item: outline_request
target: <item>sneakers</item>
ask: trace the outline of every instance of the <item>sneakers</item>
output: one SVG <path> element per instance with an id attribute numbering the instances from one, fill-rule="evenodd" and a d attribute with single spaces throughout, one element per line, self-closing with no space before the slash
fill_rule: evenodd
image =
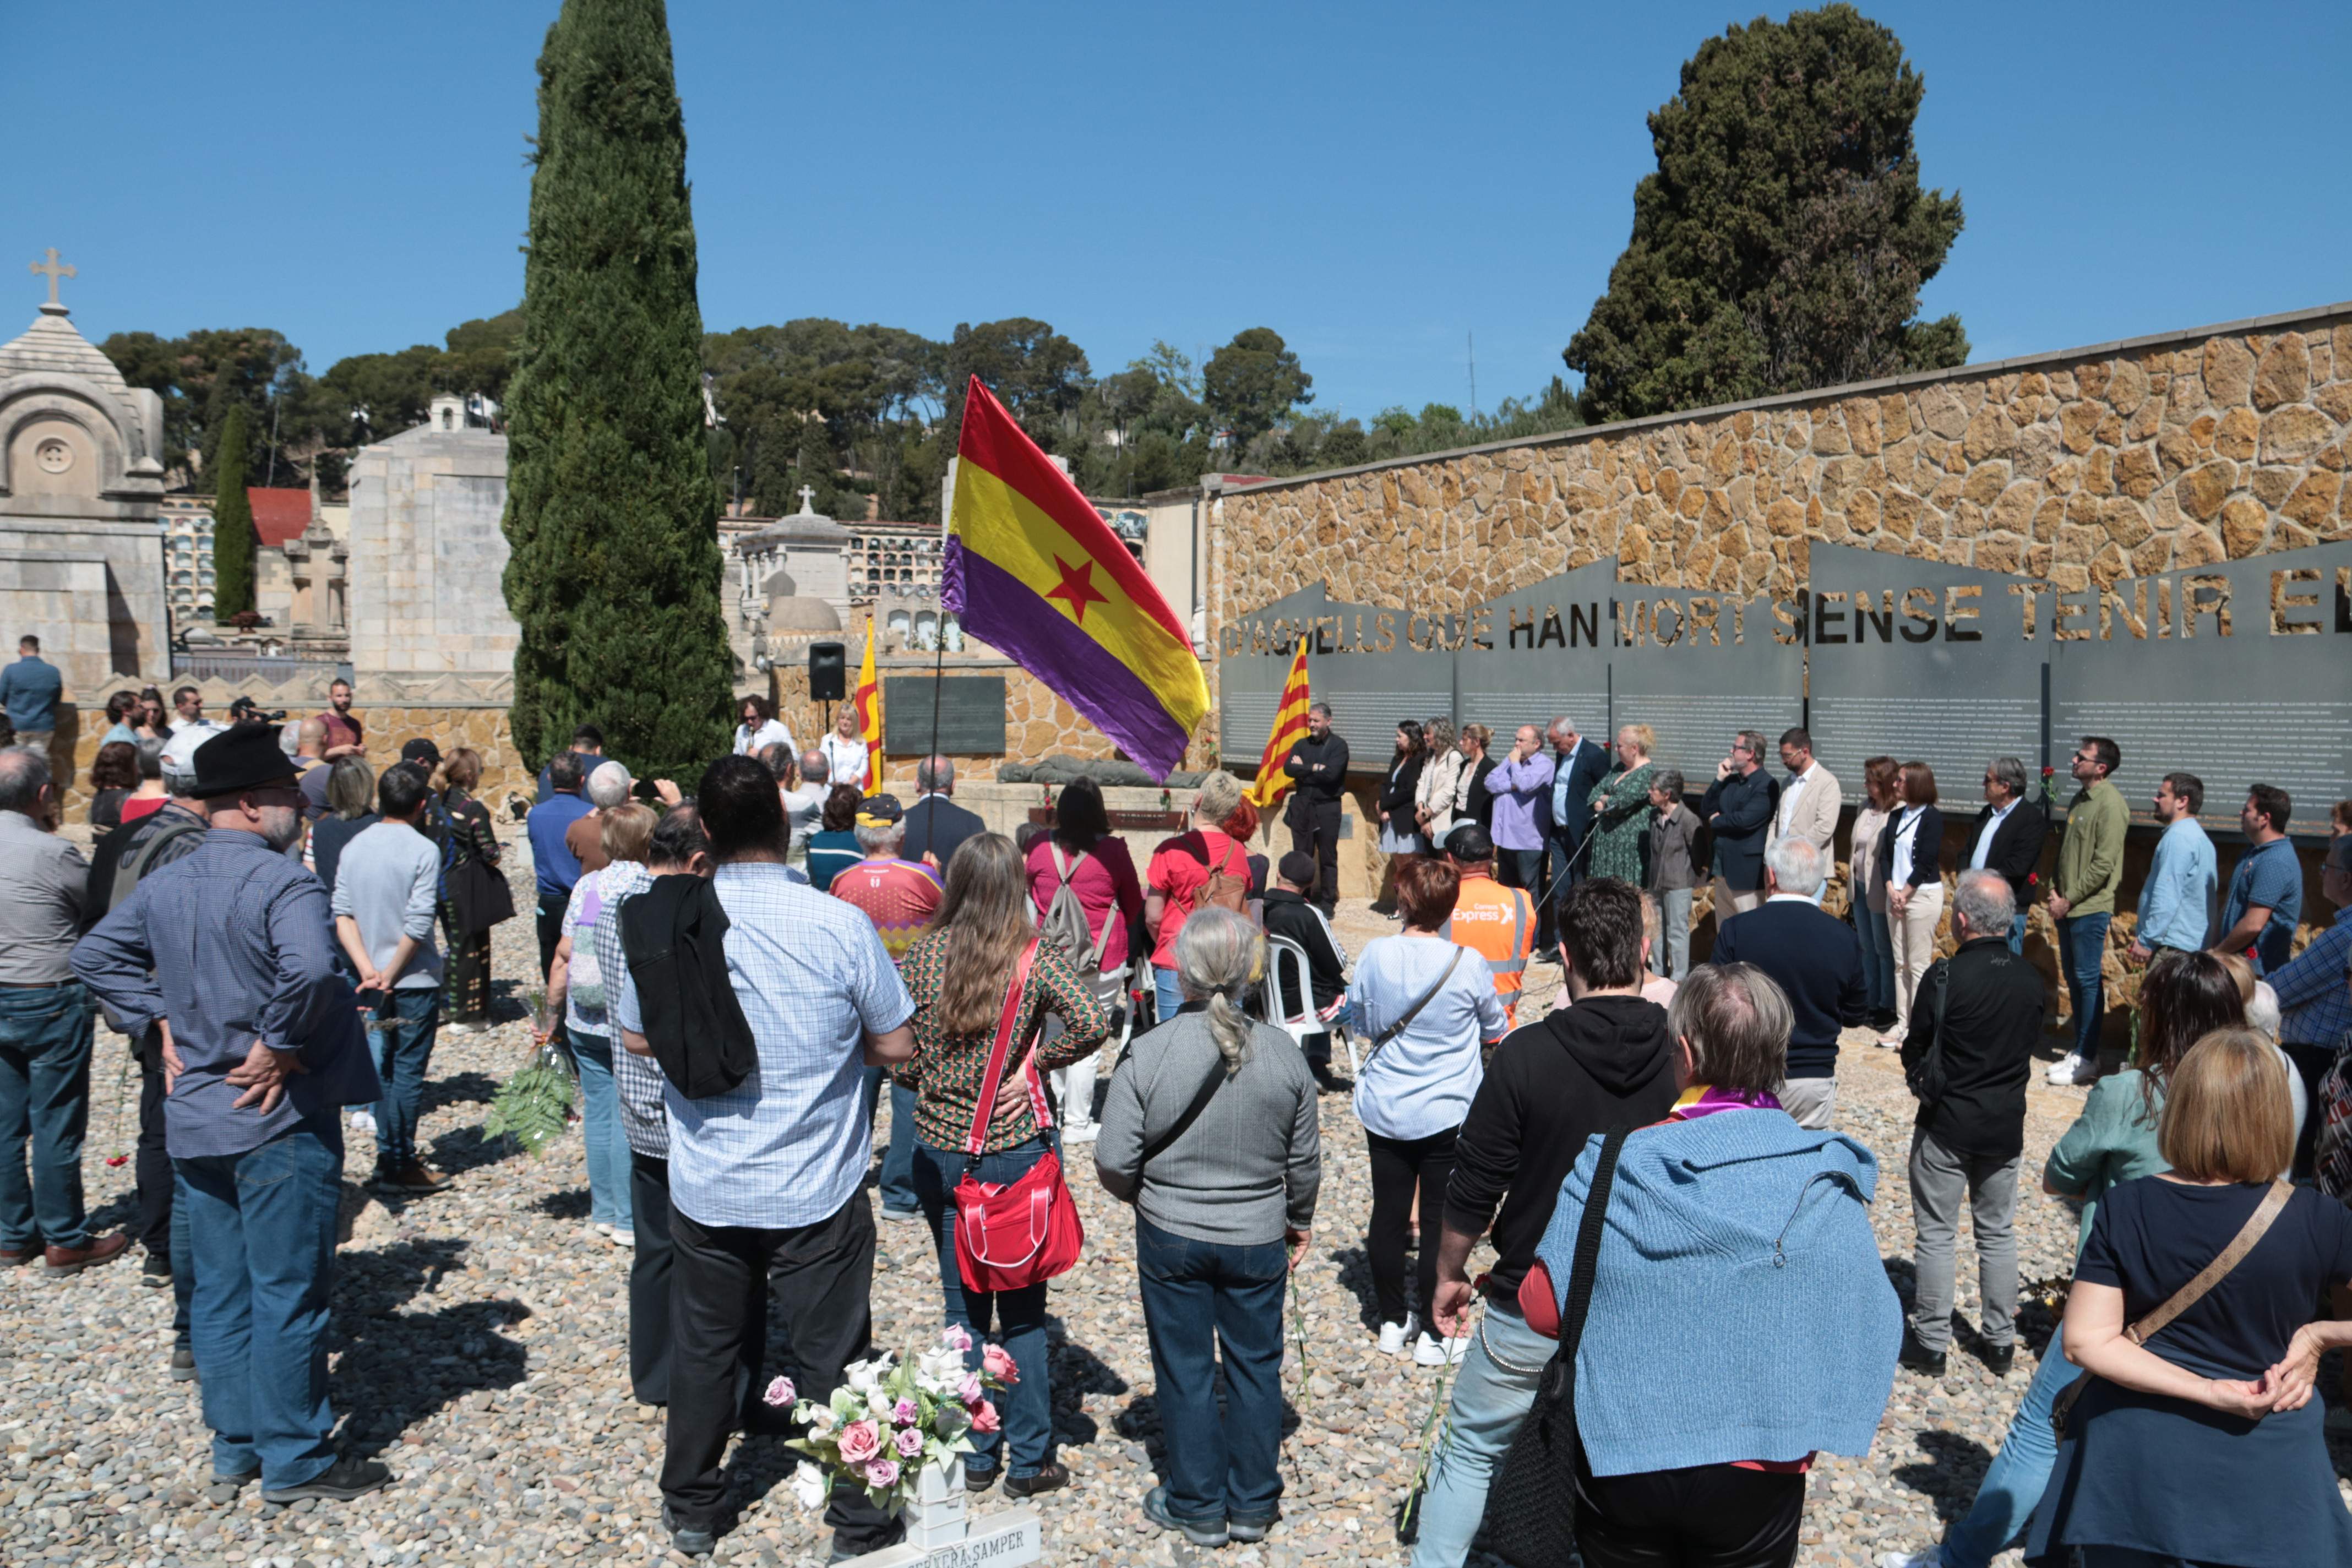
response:
<path id="1" fill-rule="evenodd" d="M 1876 1560 L 1877 1568 L 1944 1568 L 1945 1561 L 1939 1546 L 1934 1546 L 1914 1552 L 1892 1552 L 1880 1554 Z"/>
<path id="2" fill-rule="evenodd" d="M 302 1485 L 279 1489 L 263 1489 L 262 1497 L 268 1503 L 284 1504 L 308 1500 L 350 1500 L 384 1488 L 394 1479 L 386 1467 L 377 1462 L 347 1456 L 338 1458 L 328 1470 Z"/>
<path id="3" fill-rule="evenodd" d="M 48 1246 L 44 1252 L 44 1275 L 57 1277 L 79 1273 L 84 1269 L 111 1262 L 128 1250 L 131 1241 L 127 1234 L 120 1232 L 95 1238 L 83 1247 L 70 1248 Z"/>
<path id="4" fill-rule="evenodd" d="M 176 1382 L 197 1381 L 199 1374 L 191 1344 L 176 1343 L 171 1353 L 168 1373 L 169 1380 Z"/>
<path id="5" fill-rule="evenodd" d="M 366 1132 L 371 1138 L 378 1135 L 377 1124 L 372 1110 L 352 1110 L 349 1118 L 350 1126 L 354 1130 Z"/>
<path id="6" fill-rule="evenodd" d="M 1007 1476 L 1004 1481 L 1004 1491 L 1010 1498 L 1022 1499 L 1050 1491 L 1061 1489 L 1069 1484 L 1070 1475 L 1066 1467 L 1058 1462 L 1047 1462 L 1034 1474 L 1027 1477 Z"/>
<path id="7" fill-rule="evenodd" d="M 2046 1083 L 2054 1086 L 2079 1086 L 2090 1084 L 2099 1076 L 2095 1058 L 2070 1054 L 2051 1066 L 2045 1074 Z"/>
<path id="8" fill-rule="evenodd" d="M 708 1556 L 715 1550 L 716 1532 L 710 1529 L 688 1527 L 679 1522 L 673 1510 L 665 1502 L 660 1514 L 662 1526 L 670 1531 L 672 1548 L 688 1557 Z"/>
<path id="9" fill-rule="evenodd" d="M 590 1227 L 595 1236 L 613 1246 L 631 1249 L 635 1247 L 634 1226 L 625 1228 L 604 1222 L 597 1222 Z"/>
<path id="10" fill-rule="evenodd" d="M 1470 1343 L 1468 1336 L 1440 1339 L 1423 1331 L 1419 1337 L 1413 1349 L 1413 1361 L 1423 1366 L 1459 1365 Z"/>
<path id="11" fill-rule="evenodd" d="M 1064 1144 L 1079 1144 L 1089 1143 L 1097 1140 L 1099 1130 L 1098 1125 L 1090 1121 L 1083 1123 L 1073 1123 L 1064 1129 L 1061 1135 Z"/>
<path id="12" fill-rule="evenodd" d="M 1905 1043 L 1905 1037 L 1899 1034 L 1888 1033 L 1879 1037 L 1875 1043 L 1880 1048 L 1891 1050 L 1900 1050 Z"/>
<path id="13" fill-rule="evenodd" d="M 1265 1516 L 1250 1518 L 1229 1516 L 1227 1521 L 1228 1535 L 1232 1541 L 1247 1543 L 1263 1541 L 1273 1524 L 1282 1517 L 1278 1504 L 1273 1510 Z"/>
<path id="14" fill-rule="evenodd" d="M 168 1252 L 150 1251 L 142 1262 L 141 1282 L 142 1286 L 152 1288 L 165 1288 L 173 1284 L 173 1275 Z"/>
<path id="15" fill-rule="evenodd" d="M 1223 1547 L 1233 1537 L 1225 1521 L 1186 1521 L 1173 1515 L 1169 1510 L 1167 1488 L 1153 1487 L 1147 1494 L 1142 1506 L 1146 1520 L 1162 1531 L 1176 1531 L 1194 1545 L 1206 1548 Z"/>
<path id="16" fill-rule="evenodd" d="M 1380 1328 L 1378 1343 L 1381 1353 L 1392 1356 L 1404 1354 L 1407 1351 L 1419 1322 L 1416 1314 L 1409 1312 L 1402 1323 L 1383 1321 Z"/>
<path id="17" fill-rule="evenodd" d="M 920 1222 L 926 1217 L 919 1209 L 901 1209 L 884 1205 L 879 1209 L 880 1217 L 885 1221 L 897 1222 Z"/>

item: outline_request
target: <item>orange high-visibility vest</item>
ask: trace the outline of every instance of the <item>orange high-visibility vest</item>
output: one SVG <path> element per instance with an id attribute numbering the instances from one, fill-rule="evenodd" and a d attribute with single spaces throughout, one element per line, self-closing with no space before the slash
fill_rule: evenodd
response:
<path id="1" fill-rule="evenodd" d="M 1534 943 L 1536 926 L 1530 898 L 1525 890 L 1503 886 L 1483 873 L 1462 877 L 1458 900 L 1446 932 L 1452 940 L 1485 959 L 1510 1022 L 1516 1026 L 1516 1005 Z"/>

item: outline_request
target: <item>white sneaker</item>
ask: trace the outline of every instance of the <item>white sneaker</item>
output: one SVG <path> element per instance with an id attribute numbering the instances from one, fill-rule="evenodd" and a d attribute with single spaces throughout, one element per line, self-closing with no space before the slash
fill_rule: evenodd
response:
<path id="1" fill-rule="evenodd" d="M 363 1131 L 372 1137 L 377 1136 L 377 1125 L 372 1110 L 362 1110 L 352 1112 L 350 1118 L 351 1126 L 355 1130 Z"/>
<path id="2" fill-rule="evenodd" d="M 1938 1545 L 1914 1552 L 1893 1552 L 1882 1553 L 1876 1558 L 1877 1568 L 1943 1568 L 1944 1559 Z"/>
<path id="3" fill-rule="evenodd" d="M 1062 1131 L 1062 1140 L 1065 1144 L 1082 1144 L 1097 1141 L 1099 1130 L 1098 1125 L 1091 1122 L 1068 1124 Z"/>
<path id="4" fill-rule="evenodd" d="M 1418 1320 L 1415 1314 L 1409 1312 L 1402 1323 L 1384 1321 L 1381 1326 L 1379 1335 L 1379 1349 L 1381 1353 L 1393 1356 L 1406 1352 L 1418 1326 Z"/>
<path id="5" fill-rule="evenodd" d="M 1431 1367 L 1459 1364 L 1466 1352 L 1470 1342 L 1467 1336 L 1440 1339 L 1424 1332 L 1419 1336 L 1414 1348 L 1413 1358 L 1417 1364 Z"/>
<path id="6" fill-rule="evenodd" d="M 617 1226 L 606 1226 L 602 1227 L 605 1239 L 616 1247 L 633 1250 L 635 1246 L 634 1228 L 624 1228 Z"/>
<path id="7" fill-rule="evenodd" d="M 2045 1076 L 2047 1083 L 2053 1086 L 2076 1086 L 2088 1084 L 2098 1077 L 2096 1059 L 2070 1055 L 2062 1058 L 2048 1068 Z"/>

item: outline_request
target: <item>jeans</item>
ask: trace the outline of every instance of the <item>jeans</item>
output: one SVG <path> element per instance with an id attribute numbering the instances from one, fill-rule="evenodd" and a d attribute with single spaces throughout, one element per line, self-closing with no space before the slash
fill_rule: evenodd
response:
<path id="1" fill-rule="evenodd" d="M 2059 942 L 2061 969 L 2064 975 L 2074 1016 L 2074 1037 L 2073 1054 L 2079 1058 L 2094 1061 L 2097 1056 L 2104 1001 L 2103 965 L 2107 934 L 2112 917 L 2109 913 L 2062 916 L 2055 922 Z"/>
<path id="2" fill-rule="evenodd" d="M 1457 1130 L 1450 1129 L 1420 1140 L 1398 1140 L 1366 1131 L 1372 1205 L 1366 1247 L 1380 1321 L 1402 1324 L 1407 1315 L 1404 1256 L 1416 1188 L 1424 1194 L 1424 1231 L 1418 1251 L 1415 1276 L 1419 1308 L 1424 1328 L 1433 1338 L 1438 1331 L 1430 1316 L 1435 1289 L 1439 1215 L 1454 1162 Z"/>
<path id="3" fill-rule="evenodd" d="M 629 1288 L 629 1344 L 632 1393 L 640 1404 L 661 1405 L 668 1404 L 671 1372 L 670 1296 L 673 1259 L 667 1158 L 632 1152 L 630 1173 L 634 1243 Z"/>
<path id="4" fill-rule="evenodd" d="M 2028 916 L 2022 911 L 2013 914 L 2009 931 L 2007 945 L 2013 955 L 2021 955 L 2022 942 L 2028 924 Z"/>
<path id="5" fill-rule="evenodd" d="M 2001 1158 L 1948 1151 L 1924 1130 L 1914 1130 L 1909 1167 L 1916 1230 L 1915 1304 L 1910 1325 L 1919 1342 L 1931 1352 L 1943 1352 L 1950 1341 L 1958 1211 L 1964 1196 L 1969 1201 L 1979 1261 L 1981 1329 L 1985 1341 L 1996 1347 L 2012 1344 L 2019 1284 L 2014 1225 L 2021 1155 Z"/>
<path id="6" fill-rule="evenodd" d="M 1862 950 L 1866 1001 L 1873 1012 L 1894 1011 L 1896 1002 L 1893 946 L 1886 910 L 1873 910 L 1865 903 L 1856 907 L 1854 923 Z"/>
<path id="7" fill-rule="evenodd" d="M 1491 1478 L 1534 1400 L 1541 1372 L 1559 1346 L 1529 1328 L 1515 1306 L 1490 1296 L 1478 1328 L 1454 1377 L 1446 1422 L 1447 1438 L 1431 1463 L 1411 1568 L 1460 1568 L 1484 1517 Z"/>
<path id="8" fill-rule="evenodd" d="M 753 1423 L 763 1377 L 742 1378 L 740 1367 L 764 1362 L 771 1294 L 784 1313 L 788 1344 L 782 1368 L 801 1397 L 824 1404 L 843 1383 L 845 1368 L 871 1352 L 871 1286 L 876 1241 L 871 1205 L 861 1190 L 831 1218 L 788 1229 L 702 1226 L 674 1206 L 670 1209 L 672 1367 L 660 1487 L 679 1525 L 711 1530 L 722 1515 L 726 1487 L 721 1467 L 732 1428 Z M 901 1528 L 867 1500 L 862 1489 L 836 1482 L 824 1519 L 835 1531 L 835 1550 L 849 1554 L 877 1550 L 900 1539 Z"/>
<path id="9" fill-rule="evenodd" d="M 951 1195 L 966 1167 L 966 1155 L 917 1142 L 913 1173 L 919 1204 L 934 1233 L 942 1280 L 947 1324 L 966 1327 L 974 1340 L 966 1364 L 976 1373 L 982 1362 L 981 1340 L 992 1331 L 1017 1364 L 1019 1380 L 996 1395 L 1002 1417 L 1002 1434 L 972 1434 L 975 1451 L 966 1458 L 966 1468 L 974 1475 L 991 1475 L 1003 1463 L 1013 1478 L 1033 1478 L 1054 1456 L 1046 1325 L 1047 1283 L 1042 1281 L 1015 1291 L 974 1291 L 964 1286 L 955 1251 L 956 1215 Z M 1008 1150 L 982 1156 L 972 1173 L 983 1184 L 1010 1184 L 1028 1172 L 1049 1149 L 1045 1140 L 1034 1139 Z"/>
<path id="10" fill-rule="evenodd" d="M 2026 1528 L 2045 1490 L 2055 1462 L 2058 1442 L 2051 1416 L 2055 1399 L 2082 1373 L 2063 1355 L 2063 1326 L 2052 1335 L 2033 1378 L 1967 1514 L 1952 1527 L 1942 1546 L 1944 1568 L 1989 1568 L 1991 1559 Z"/>
<path id="11" fill-rule="evenodd" d="M 331 1439 L 336 1420 L 328 1400 L 329 1312 L 344 1151 L 339 1121 L 321 1117 L 241 1154 L 175 1159 L 185 1203 L 194 1277 L 191 1327 L 205 1422 L 214 1433 L 214 1470 L 222 1475 L 250 1474 L 257 1466 L 268 1489 L 301 1486 L 331 1468 L 336 1457 Z"/>
<path id="12" fill-rule="evenodd" d="M 869 1127 L 874 1120 L 874 1114 L 884 1083 L 888 1083 L 891 1112 L 890 1131 L 880 1171 L 878 1186 L 881 1206 L 889 1214 L 904 1215 L 917 1212 L 919 1206 L 913 1178 L 917 1092 L 896 1082 L 886 1068 L 872 1066 L 864 1069 L 864 1087 Z"/>
<path id="13" fill-rule="evenodd" d="M 617 1090 L 613 1073 L 613 1046 L 610 1037 L 575 1028 L 571 1037 L 582 1094 L 582 1127 L 591 1197 L 591 1224 L 633 1229 L 630 1182 L 631 1152 L 621 1124 Z"/>
<path id="14" fill-rule="evenodd" d="M 1137 1264 L 1156 1384 L 1167 1465 L 1169 1510 L 1181 1520 L 1203 1523 L 1271 1519 L 1283 1489 L 1276 1468 L 1282 1421 L 1283 1310 L 1288 1273 L 1286 1247 L 1279 1239 L 1250 1247 L 1195 1240 L 1156 1227 L 1137 1216 Z M 1227 1397 L 1221 1418 L 1215 1387 L 1220 1346 Z"/>
<path id="15" fill-rule="evenodd" d="M 88 1125 L 94 1013 L 86 987 L 74 979 L 46 987 L 0 987 L 0 1245 L 13 1250 L 33 1249 L 37 1239 L 53 1247 L 79 1248 L 89 1245 L 80 1156 Z"/>
<path id="16" fill-rule="evenodd" d="M 1182 1000 L 1176 969 L 1154 965 L 1152 969 L 1155 990 L 1155 1024 L 1164 1024 L 1176 1017 Z"/>
<path id="17" fill-rule="evenodd" d="M 437 1028 L 440 992 L 429 987 L 394 988 L 382 993 L 369 1028 L 372 1047 L 383 1085 L 383 1097 L 373 1109 L 377 1128 L 376 1174 L 388 1178 L 417 1163 L 416 1134 L 421 1117 L 422 1099 Z"/>
<path id="18" fill-rule="evenodd" d="M 1660 910 L 1661 940 L 1651 950 L 1651 973 L 1671 978 L 1680 982 L 1690 975 L 1690 927 L 1695 889 L 1663 889 L 1655 893 Z"/>
<path id="19" fill-rule="evenodd" d="M 1759 1472 L 1720 1463 L 1597 1478 L 1580 1461 L 1576 1480 L 1576 1543 L 1586 1568 L 1783 1568 L 1796 1562 L 1807 1482 L 1803 1474 Z"/>

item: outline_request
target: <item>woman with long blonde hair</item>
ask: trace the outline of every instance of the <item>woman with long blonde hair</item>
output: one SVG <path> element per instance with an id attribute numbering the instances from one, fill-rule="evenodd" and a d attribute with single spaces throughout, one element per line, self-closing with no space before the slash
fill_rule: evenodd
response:
<path id="1" fill-rule="evenodd" d="M 1042 1078 L 1095 1052 L 1109 1033 L 1109 1015 L 1056 946 L 1035 942 L 1026 870 L 1011 839 L 984 832 L 967 840 L 949 860 L 942 899 L 930 926 L 900 960 L 901 973 L 914 1004 L 915 1056 L 899 1072 L 900 1081 L 916 1091 L 914 1178 L 919 1203 L 935 1236 L 948 1322 L 971 1331 L 970 1366 L 982 1366 L 982 1338 L 992 1333 L 1020 1369 L 1003 1399 L 1003 1433 L 974 1433 L 975 1450 L 965 1459 L 966 1485 L 981 1490 L 1003 1468 L 1009 1495 L 1024 1497 L 1066 1486 L 1069 1472 L 1054 1459 L 1045 1281 L 1003 1293 L 966 1288 L 956 1258 L 954 1190 L 967 1171 L 983 1184 L 1011 1184 L 1025 1175 L 1056 1143 Z M 992 1051 L 1009 1000 L 1016 1020 L 993 1105 L 980 1106 Z M 1061 1020 L 1061 1034 L 1031 1048 L 1048 1013 Z M 979 1155 L 968 1152 L 976 1121 L 982 1128 Z"/>

